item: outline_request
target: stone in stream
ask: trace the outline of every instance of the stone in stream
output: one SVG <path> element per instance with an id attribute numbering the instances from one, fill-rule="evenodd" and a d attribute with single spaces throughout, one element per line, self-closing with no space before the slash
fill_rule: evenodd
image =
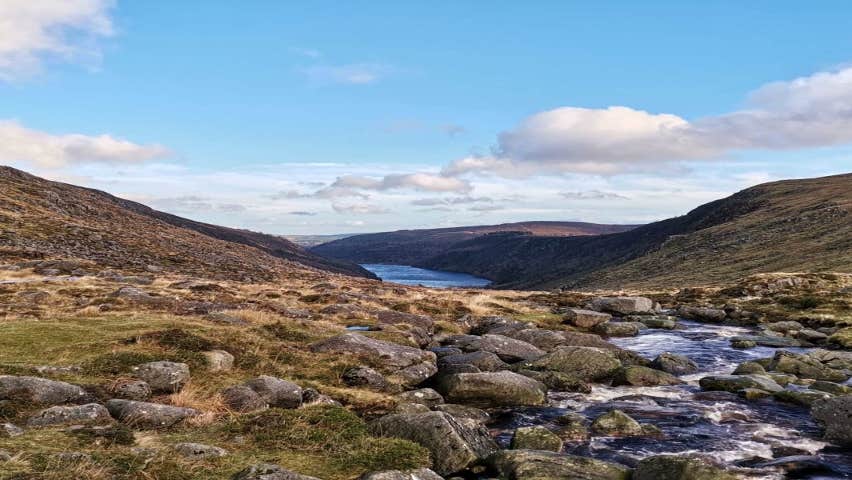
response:
<path id="1" fill-rule="evenodd" d="M 745 335 L 733 336 L 730 341 L 735 348 L 750 348 L 751 346 L 758 345 L 776 348 L 791 347 L 796 347 L 800 346 L 800 342 L 792 338 L 779 336 Z"/>
<path id="2" fill-rule="evenodd" d="M 838 369 L 843 369 L 852 370 L 852 351 L 824 350 L 826 349 L 813 349 L 807 355 L 819 361 L 829 368 Z"/>
<path id="3" fill-rule="evenodd" d="M 106 407 L 112 417 L 128 425 L 144 429 L 151 428 L 164 428 L 169 427 L 189 418 L 199 415 L 199 411 L 194 409 L 161 404 L 119 399 L 113 399 L 106 402 Z"/>
<path id="4" fill-rule="evenodd" d="M 502 360 L 495 354 L 491 352 L 477 351 L 476 352 L 464 353 L 456 355 L 450 355 L 443 357 L 438 361 L 438 366 L 443 371 L 447 365 L 472 365 L 476 367 L 481 371 L 497 371 L 509 369 L 509 365 Z"/>
<path id="5" fill-rule="evenodd" d="M 405 439 L 418 444 L 430 451 L 434 471 L 441 475 L 446 475 L 462 471 L 487 457 L 499 449 L 485 427 L 473 428 L 457 420 L 445 412 L 433 412 L 410 414 L 393 414 L 382 417 L 369 424 L 370 431 L 375 435 Z"/>
<path id="6" fill-rule="evenodd" d="M 569 412 L 557 418 L 556 422 L 559 426 L 556 433 L 564 440 L 572 442 L 579 441 L 585 441 L 589 438 L 588 423 L 587 419 L 581 415 L 573 412 Z"/>
<path id="7" fill-rule="evenodd" d="M 852 395 L 845 395 L 827 399 L 815 401 L 812 406 L 811 411 L 811 416 L 825 427 L 825 439 L 847 447 L 852 446 Z"/>
<path id="8" fill-rule="evenodd" d="M 134 374 L 137 378 L 146 382 L 154 392 L 167 393 L 175 393 L 180 391 L 189 380 L 190 376 L 189 366 L 184 363 L 165 361 L 158 361 L 142 364 L 133 368 Z"/>
<path id="9" fill-rule="evenodd" d="M 367 473 L 358 478 L 361 480 L 443 480 L 443 478 L 432 470 L 426 468 L 411 471 L 389 470 L 391 471 L 373 472 Z"/>
<path id="10" fill-rule="evenodd" d="M 783 390 L 783 387 L 778 384 L 770 378 L 758 375 L 713 375 L 699 379 L 699 384 L 703 390 L 716 391 L 736 392 L 748 388 L 755 388 L 767 391 L 773 393 Z"/>
<path id="11" fill-rule="evenodd" d="M 518 427 L 514 432 L 511 441 L 510 448 L 516 450 L 538 450 L 560 452 L 563 445 L 561 438 L 544 427 L 540 426 Z"/>
<path id="12" fill-rule="evenodd" d="M 541 405 L 546 401 L 546 386 L 535 380 L 513 372 L 503 371 L 499 372 L 464 373 L 442 376 L 438 383 L 437 388 L 449 402 L 482 407 Z"/>
<path id="13" fill-rule="evenodd" d="M 607 462 L 587 457 L 561 454 L 553 452 L 532 450 L 501 450 L 488 457 L 486 464 L 499 473 L 501 478 L 519 480 L 629 480 L 632 472 L 628 467 L 615 463 Z"/>
<path id="14" fill-rule="evenodd" d="M 852 393 L 852 387 L 831 382 L 823 381 L 816 381 L 810 385 L 810 389 L 822 391 L 836 395 L 843 395 Z"/>
<path id="15" fill-rule="evenodd" d="M 800 378 L 805 378 L 819 380 L 841 382 L 850 377 L 839 370 L 833 369 L 824 365 L 819 361 L 808 355 L 798 354 L 782 350 L 776 352 L 768 367 L 768 370 L 795 375 Z"/>
<path id="16" fill-rule="evenodd" d="M 70 403 L 78 403 L 85 400 L 88 396 L 86 392 L 82 387 L 64 382 L 37 377 L 2 375 L 0 379 L 0 400 L 8 400 L 28 404 L 49 406 Z"/>
<path id="17" fill-rule="evenodd" d="M 533 328 L 527 328 L 516 331 L 503 334 L 509 337 L 529 343 L 546 352 L 549 352 L 560 346 L 564 346 L 567 342 L 565 336 L 560 332 L 545 329 Z"/>
<path id="18" fill-rule="evenodd" d="M 283 468 L 274 464 L 267 464 L 264 463 L 252 465 L 238 472 L 231 477 L 232 480 L 321 480 L 319 478 L 299 474 Z"/>
<path id="19" fill-rule="evenodd" d="M 732 348 L 739 349 L 748 349 L 756 347 L 757 343 L 752 340 L 748 340 L 741 339 L 737 340 L 731 340 L 731 344 Z"/>
<path id="20" fill-rule="evenodd" d="M 684 318 L 705 322 L 719 323 L 725 320 L 727 316 L 725 310 L 710 307 L 680 306 L 677 311 L 678 315 Z"/>
<path id="21" fill-rule="evenodd" d="M 112 419 L 107 409 L 102 405 L 95 403 L 91 404 L 64 406 L 54 406 L 41 411 L 36 414 L 28 420 L 27 424 L 31 427 L 41 427 L 72 424 L 97 424 L 110 423 Z"/>
<path id="22" fill-rule="evenodd" d="M 782 470 L 786 474 L 786 478 L 830 478 L 832 477 L 814 476 L 814 474 L 838 474 L 827 461 L 815 455 L 800 454 L 778 458 L 753 465 L 757 468 L 766 468 L 776 470 Z"/>
<path id="23" fill-rule="evenodd" d="M 598 325 L 609 322 L 612 317 L 610 314 L 600 312 L 593 310 L 589 310 L 572 308 L 566 311 L 564 317 L 564 323 L 568 323 L 577 327 L 586 329 L 590 329 Z"/>
<path id="24" fill-rule="evenodd" d="M 760 363 L 752 361 L 745 361 L 747 362 L 740 363 L 734 371 L 733 374 L 736 375 L 742 375 L 757 374 L 764 375 L 767 373 L 764 367 Z"/>
<path id="25" fill-rule="evenodd" d="M 619 437 L 634 436 L 642 436 L 645 432 L 641 424 L 621 410 L 612 410 L 594 419 L 589 430 L 598 435 Z"/>
<path id="26" fill-rule="evenodd" d="M 772 331 L 783 333 L 794 331 L 798 331 L 804 329 L 803 325 L 801 323 L 794 321 L 782 321 L 778 322 L 767 324 L 765 328 Z"/>
<path id="27" fill-rule="evenodd" d="M 677 327 L 676 317 L 665 315 L 638 315 L 634 316 L 633 315 L 625 317 L 625 321 L 640 322 L 649 328 L 656 329 L 665 329 L 672 330 Z"/>
<path id="28" fill-rule="evenodd" d="M 598 381 L 610 378 L 622 364 L 612 351 L 591 347 L 560 347 L 552 352 L 534 361 L 523 364 L 524 368 L 534 370 L 562 372 L 584 381 Z"/>
<path id="29" fill-rule="evenodd" d="M 645 314 L 650 314 L 654 312 L 654 302 L 650 299 L 643 297 L 637 297 L 622 296 L 618 297 L 600 297 L 594 298 L 590 303 L 591 310 L 613 313 L 622 315 Z"/>
<path id="30" fill-rule="evenodd" d="M 674 375 L 684 375 L 698 372 L 699 368 L 697 364 L 686 356 L 667 352 L 664 352 L 656 357 L 651 364 L 651 367 Z"/>
<path id="31" fill-rule="evenodd" d="M 774 392 L 773 397 L 782 402 L 792 403 L 804 406 L 810 406 L 816 401 L 833 397 L 834 395 L 822 391 L 807 389 L 802 390 L 783 390 L 778 392 Z"/>
<path id="32" fill-rule="evenodd" d="M 639 335 L 640 330 L 646 328 L 645 325 L 639 322 L 608 322 L 594 327 L 594 332 L 607 337 L 630 337 Z"/>
<path id="33" fill-rule="evenodd" d="M 591 385 L 587 382 L 565 373 L 553 371 L 539 371 L 524 369 L 520 369 L 515 372 L 543 383 L 549 390 L 568 392 L 591 393 L 592 389 Z"/>
<path id="34" fill-rule="evenodd" d="M 738 476 L 732 473 L 726 472 L 723 468 L 716 465 L 708 459 L 693 455 L 656 455 L 641 460 L 634 470 L 632 480 L 738 480 Z"/>
<path id="35" fill-rule="evenodd" d="M 636 386 L 651 386 L 674 385 L 683 384 L 684 382 L 675 376 L 663 371 L 641 366 L 620 367 L 613 375 L 612 386 L 619 386 L 625 385 Z"/>
<path id="36" fill-rule="evenodd" d="M 470 406 L 458 404 L 441 404 L 435 406 L 434 410 L 446 413 L 452 416 L 457 420 L 473 428 L 479 424 L 485 424 L 490 421 L 490 416 L 486 411 Z"/>
<path id="37" fill-rule="evenodd" d="M 482 336 L 464 335 L 456 336 L 449 339 L 452 345 L 456 346 L 467 352 L 474 352 L 479 351 L 492 353 L 496 355 L 505 362 L 512 363 L 527 360 L 531 360 L 543 356 L 545 352 L 529 343 L 502 335 L 491 334 L 487 334 Z"/>

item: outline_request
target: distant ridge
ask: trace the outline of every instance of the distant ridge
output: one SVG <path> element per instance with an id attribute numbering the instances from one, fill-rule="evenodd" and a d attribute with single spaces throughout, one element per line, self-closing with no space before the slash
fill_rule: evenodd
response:
<path id="1" fill-rule="evenodd" d="M 323 258 L 307 251 L 281 237 L 198 222 L 155 210 L 141 204 L 116 197 L 101 191 L 46 180 L 7 166 L 0 166 L 0 247 L 11 250 L 92 260 L 107 265 L 142 268 L 152 265 L 232 278 L 272 279 L 277 268 L 304 266 L 336 273 L 371 278 L 375 276 L 359 266 L 350 262 Z"/>

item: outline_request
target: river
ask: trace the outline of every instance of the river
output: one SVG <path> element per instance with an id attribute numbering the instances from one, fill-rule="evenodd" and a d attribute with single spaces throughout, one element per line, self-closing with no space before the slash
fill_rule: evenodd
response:
<path id="1" fill-rule="evenodd" d="M 411 266 L 401 265 L 375 264 L 362 264 L 361 266 L 373 273 L 386 282 L 408 285 L 420 285 L 425 287 L 438 288 L 481 287 L 487 286 L 490 282 L 486 279 L 463 273 L 424 269 Z"/>

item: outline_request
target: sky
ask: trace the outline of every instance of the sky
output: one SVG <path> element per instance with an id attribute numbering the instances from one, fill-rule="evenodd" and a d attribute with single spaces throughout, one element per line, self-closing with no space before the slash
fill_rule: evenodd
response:
<path id="1" fill-rule="evenodd" d="M 852 161 L 852 4 L 844 1 L 795 2 L 553 1 L 306 2 L 199 0 L 0 0 L 0 162 L 52 179 L 96 188 L 192 219 L 277 234 L 335 234 L 539 220 L 640 224 L 683 214 L 701 204 L 762 182 L 851 172 Z"/>

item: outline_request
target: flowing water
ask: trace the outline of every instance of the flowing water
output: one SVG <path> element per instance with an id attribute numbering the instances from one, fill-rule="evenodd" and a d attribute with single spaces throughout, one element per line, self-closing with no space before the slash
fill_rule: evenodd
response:
<path id="1" fill-rule="evenodd" d="M 697 380 L 710 374 L 730 374 L 737 364 L 747 360 L 772 356 L 776 349 L 767 347 L 739 350 L 730 347 L 729 337 L 750 333 L 750 329 L 681 321 L 684 330 L 645 330 L 637 337 L 611 339 L 611 343 L 637 352 L 650 360 L 664 351 L 688 356 L 700 366 L 700 373 L 681 376 L 686 385 L 655 387 L 619 387 L 595 386 L 591 394 L 551 392 L 549 407 L 516 409 L 505 413 L 495 424 L 498 441 L 507 446 L 514 428 L 521 426 L 542 425 L 556 428 L 555 419 L 566 412 L 577 412 L 591 419 L 612 409 L 620 409 L 640 422 L 654 424 L 664 432 L 664 438 L 627 438 L 595 437 L 589 442 L 566 443 L 564 452 L 634 465 L 642 458 L 650 455 L 701 452 L 732 466 L 749 467 L 755 478 L 852 479 L 852 452 L 821 442 L 819 427 L 811 420 L 807 408 L 768 399 L 747 401 L 736 396 L 714 392 L 701 393 Z M 774 458 L 795 455 L 813 455 L 809 462 L 812 467 L 787 476 L 772 467 L 759 465 Z M 806 350 L 786 348 L 792 352 Z"/>
<path id="2" fill-rule="evenodd" d="M 471 275 L 462 273 L 425 269 L 403 265 L 371 264 L 362 264 L 361 266 L 373 273 L 384 281 L 408 285 L 420 285 L 425 287 L 438 288 L 471 287 L 483 287 L 489 284 L 489 280 Z"/>

